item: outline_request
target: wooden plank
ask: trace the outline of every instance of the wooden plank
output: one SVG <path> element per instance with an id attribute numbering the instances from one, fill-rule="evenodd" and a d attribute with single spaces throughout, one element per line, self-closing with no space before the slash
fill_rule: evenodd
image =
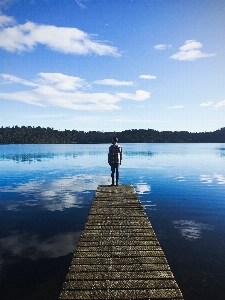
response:
<path id="1" fill-rule="evenodd" d="M 64 285 L 61 293 L 58 299 L 166 299 L 181 300 L 183 297 L 171 271 L 163 251 L 161 248 L 153 229 L 134 189 L 132 185 L 121 185 L 119 186 L 99 186 L 97 190 L 83 231 L 81 236 Z"/>

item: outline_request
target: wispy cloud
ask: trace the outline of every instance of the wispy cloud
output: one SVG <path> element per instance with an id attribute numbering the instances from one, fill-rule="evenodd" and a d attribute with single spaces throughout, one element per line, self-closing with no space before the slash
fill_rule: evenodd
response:
<path id="1" fill-rule="evenodd" d="M 75 0 L 75 1 L 78 5 L 80 8 L 85 9 L 86 7 L 86 6 L 83 2 L 85 1 L 83 0 L 84 1 L 80 0 Z"/>
<path id="2" fill-rule="evenodd" d="M 172 47 L 171 46 L 171 45 L 162 44 L 158 44 L 153 47 L 157 50 L 164 50 Z"/>
<path id="3" fill-rule="evenodd" d="M 223 106 L 225 106 L 225 100 L 221 100 L 223 101 L 220 101 L 212 107 L 216 108 L 215 109 L 219 108 Z"/>
<path id="4" fill-rule="evenodd" d="M 40 76 L 33 81 L 28 81 L 24 79 L 8 74 L 1 73 L 0 76 L 4 81 L 3 83 L 7 84 L 14 83 L 18 83 L 27 86 L 31 86 L 36 87 L 50 85 L 59 90 L 69 91 L 69 90 L 73 91 L 78 89 L 79 88 L 84 88 L 85 86 L 89 86 L 84 79 L 77 77 L 65 75 L 61 73 L 42 73 L 42 72 L 37 75 Z"/>
<path id="5" fill-rule="evenodd" d="M 120 81 L 113 79 L 105 79 L 101 80 L 98 80 L 93 82 L 93 83 L 103 85 L 118 86 L 131 86 L 135 85 L 135 83 L 131 81 Z"/>
<path id="6" fill-rule="evenodd" d="M 213 102 L 209 102 L 201 103 L 200 106 L 203 107 L 207 107 L 211 106 L 215 109 L 220 108 L 224 106 L 225 106 L 225 100 L 223 100 L 218 102 L 214 105 L 213 106 Z"/>
<path id="7" fill-rule="evenodd" d="M 13 83 L 17 83 L 28 86 L 37 86 L 39 85 L 34 82 L 28 81 L 18 77 L 8 74 L 0 74 L 0 76 L 3 80 L 4 78 L 4 83 L 8 84 Z"/>
<path id="8" fill-rule="evenodd" d="M 0 15 L 0 24 L 1 28 L 3 26 L 11 25 L 9 24 L 14 24 L 15 22 L 14 18 L 12 17 L 11 17 L 4 15 Z M 1 0 L 0 2 L 1 4 Z"/>
<path id="9" fill-rule="evenodd" d="M 121 98 L 133 100 L 137 101 L 141 101 L 146 100 L 150 98 L 150 93 L 143 90 L 137 90 L 135 94 L 125 93 L 117 93 L 115 94 Z"/>
<path id="10" fill-rule="evenodd" d="M 42 77 L 38 80 L 36 81 L 38 82 L 42 85 L 51 85 L 55 87 L 56 89 L 60 90 L 69 91 L 69 90 L 73 91 L 88 85 L 84 79 L 77 77 L 65 75 L 61 73 L 39 73 L 39 76 Z"/>
<path id="11" fill-rule="evenodd" d="M 200 106 L 203 107 L 211 106 L 213 103 L 214 102 L 204 102 L 206 103 L 201 103 Z"/>
<path id="12" fill-rule="evenodd" d="M 70 92 L 60 91 L 50 86 L 41 86 L 29 91 L 22 91 L 10 93 L 0 93 L 0 97 L 1 99 L 17 101 L 23 102 L 34 105 L 46 107 L 49 106 L 58 107 L 76 110 L 86 110 L 93 111 L 100 110 L 98 111 L 107 110 L 115 110 L 121 108 L 115 104 L 120 101 L 120 98 L 114 95 L 107 93 L 92 93 L 74 92 Z"/>
<path id="13" fill-rule="evenodd" d="M 0 9 L 6 9 L 7 8 L 14 3 L 18 1 L 16 0 L 1 0 L 0 3 Z"/>
<path id="14" fill-rule="evenodd" d="M 41 25 L 30 22 L 20 25 L 14 25 L 15 22 L 13 18 L 5 16 L 1 16 L 0 22 L 4 25 L 0 31 L 0 47 L 7 51 L 12 52 L 18 51 L 19 52 L 34 50 L 35 46 L 39 44 L 46 45 L 50 50 L 61 52 L 65 54 L 87 55 L 93 53 L 102 56 L 106 55 L 115 56 L 120 56 L 116 47 L 108 45 L 104 42 L 94 39 L 95 35 L 88 34 L 76 28 L 60 27 L 49 25 Z"/>
<path id="15" fill-rule="evenodd" d="M 203 47 L 203 45 L 195 40 L 187 40 L 184 45 L 179 48 L 179 51 L 171 56 L 169 57 L 176 60 L 193 61 L 199 58 L 203 58 L 215 56 L 215 54 L 208 54 L 204 53 L 200 50 L 199 49 Z"/>
<path id="16" fill-rule="evenodd" d="M 30 86 L 34 89 L 26 90 L 21 90 L 16 92 L 0 93 L 0 99 L 19 101 L 34 105 L 46 107 L 47 106 L 52 106 L 76 110 L 100 111 L 109 110 L 117 110 L 121 108 L 118 104 L 122 99 L 125 99 L 137 101 L 143 101 L 150 98 L 150 93 L 143 90 L 138 90 L 134 93 L 111 93 L 101 92 L 93 93 L 84 91 L 90 86 L 84 79 L 77 77 L 69 76 L 59 73 L 39 73 L 37 78 L 32 81 L 28 81 L 12 75 L 6 74 L 0 74 L 0 77 L 8 83 L 19 83 L 25 86 Z"/>
<path id="17" fill-rule="evenodd" d="M 139 78 L 142 79 L 146 79 L 151 80 L 152 79 L 156 79 L 157 77 L 153 75 L 140 75 Z"/>

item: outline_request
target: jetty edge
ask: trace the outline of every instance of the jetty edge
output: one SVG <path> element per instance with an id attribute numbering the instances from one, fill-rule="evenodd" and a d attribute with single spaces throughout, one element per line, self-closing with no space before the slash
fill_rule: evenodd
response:
<path id="1" fill-rule="evenodd" d="M 163 299 L 184 300 L 183 296 L 180 290 L 148 218 L 140 201 L 132 185 L 123 185 L 115 186 L 99 185 L 95 194 L 85 226 L 79 240 L 78 245 L 70 266 L 62 291 L 59 296 L 59 299 Z"/>

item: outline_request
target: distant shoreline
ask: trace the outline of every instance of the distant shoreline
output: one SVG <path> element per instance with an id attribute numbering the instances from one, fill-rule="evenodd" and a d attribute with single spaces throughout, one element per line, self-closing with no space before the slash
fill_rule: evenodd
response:
<path id="1" fill-rule="evenodd" d="M 74 130 L 69 130 L 59 131 L 52 128 L 46 128 L 26 126 L 19 127 L 19 126 L 0 128 L 0 144 L 98 144 L 111 143 L 112 137 L 116 135 L 119 139 L 119 143 L 225 143 L 225 127 L 212 132 L 202 132 L 196 133 L 185 131 L 159 131 L 152 129 L 133 129 L 120 132 L 111 132 L 91 131 L 87 132 Z"/>

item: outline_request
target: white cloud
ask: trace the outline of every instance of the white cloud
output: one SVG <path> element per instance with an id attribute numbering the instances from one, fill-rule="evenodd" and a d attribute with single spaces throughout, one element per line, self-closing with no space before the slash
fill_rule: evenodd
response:
<path id="1" fill-rule="evenodd" d="M 158 44 L 153 47 L 157 50 L 164 50 L 171 47 L 171 45 L 162 44 Z"/>
<path id="2" fill-rule="evenodd" d="M 112 110 L 119 109 L 119 106 L 115 105 L 120 99 L 116 95 L 112 95 L 108 93 L 94 93 L 72 92 L 68 92 L 60 91 L 50 86 L 41 86 L 37 88 L 30 91 L 22 91 L 11 93 L 0 93 L 0 98 L 7 100 L 11 100 L 24 102 L 30 104 L 41 106 L 52 106 L 70 109 L 77 110 L 87 110 L 91 111 L 102 110 Z"/>
<path id="3" fill-rule="evenodd" d="M 0 74 L 0 77 L 3 78 L 5 83 L 19 83 L 23 85 L 30 86 L 37 86 L 39 85 L 33 82 L 29 81 L 28 81 L 12 75 L 8 74 L 2 74 L 4 73 Z"/>
<path id="4" fill-rule="evenodd" d="M 67 91 L 70 90 L 76 90 L 76 89 L 84 87 L 87 84 L 85 80 L 78 77 L 70 76 L 59 73 L 39 73 L 39 76 L 43 78 L 39 80 L 40 83 L 45 84 L 49 84 L 53 85 L 56 89 L 61 90 Z"/>
<path id="5" fill-rule="evenodd" d="M 202 58 L 215 56 L 215 54 L 206 54 L 202 52 L 199 49 L 203 47 L 203 45 L 195 40 L 187 40 L 184 45 L 179 48 L 180 51 L 169 57 L 178 60 L 191 61 L 195 60 L 199 58 Z"/>
<path id="6" fill-rule="evenodd" d="M 205 107 L 210 106 L 214 103 L 212 102 L 207 102 L 205 103 L 201 103 L 200 106 Z"/>
<path id="7" fill-rule="evenodd" d="M 125 93 L 117 93 L 115 94 L 121 98 L 133 100 L 137 101 L 141 101 L 146 100 L 150 98 L 150 93 L 143 90 L 137 90 L 135 94 Z"/>
<path id="8" fill-rule="evenodd" d="M 202 44 L 201 43 L 196 41 L 197 40 L 187 40 L 184 45 L 179 48 L 182 51 L 189 51 L 195 49 L 202 48 Z"/>
<path id="9" fill-rule="evenodd" d="M 117 110 L 121 107 L 117 105 L 123 98 L 138 101 L 142 101 L 150 98 L 150 93 L 142 90 L 137 90 L 135 94 L 125 93 L 108 93 L 104 92 L 98 93 L 90 93 L 82 91 L 78 91 L 78 89 L 85 89 L 88 85 L 85 80 L 78 77 L 69 76 L 59 73 L 38 73 L 39 77 L 32 81 L 28 81 L 8 74 L 1 74 L 0 76 L 8 82 L 18 83 L 35 87 L 33 89 L 7 93 L 0 93 L 0 99 L 18 101 L 39 106 L 52 106 L 76 110 L 100 111 L 109 110 Z"/>
<path id="10" fill-rule="evenodd" d="M 82 87 L 89 86 L 88 85 L 85 80 L 78 77 L 71 76 L 65 75 L 61 73 L 42 73 L 42 72 L 38 74 L 40 78 L 38 78 L 33 81 L 28 81 L 18 77 L 9 74 L 5 74 L 1 73 L 0 76 L 3 80 L 4 78 L 4 83 L 19 83 L 23 85 L 36 87 L 44 85 L 51 85 L 57 89 L 60 90 L 75 90 Z"/>
<path id="11" fill-rule="evenodd" d="M 15 22 L 14 18 L 12 17 L 11 17 L 4 15 L 0 15 L 0 26 L 6 26 L 12 24 L 16 23 Z"/>
<path id="12" fill-rule="evenodd" d="M 140 75 L 139 78 L 141 79 L 145 79 L 152 80 L 150 79 L 155 79 L 158 77 L 151 75 Z"/>
<path id="13" fill-rule="evenodd" d="M 217 104 L 212 107 L 216 108 L 219 108 L 223 106 L 225 106 L 225 100 L 223 100 L 217 103 Z"/>
<path id="14" fill-rule="evenodd" d="M 76 28 L 59 27 L 48 25 L 39 25 L 32 22 L 27 22 L 22 25 L 16 25 L 11 27 L 7 27 L 3 28 L 0 32 L 0 47 L 7 51 L 11 52 L 20 51 L 18 52 L 27 51 L 32 51 L 37 44 L 41 44 L 46 46 L 52 50 L 61 52 L 67 54 L 87 55 L 88 54 L 94 53 L 98 55 L 106 55 L 119 56 L 118 50 L 116 47 L 110 46 L 100 41 L 93 39 L 94 35 L 90 35 Z M 6 16 L 2 16 L 2 22 L 7 23 L 12 22 L 12 18 Z"/>
<path id="15" fill-rule="evenodd" d="M 135 83 L 130 81 L 120 81 L 113 79 L 104 79 L 102 80 L 98 80 L 93 82 L 96 84 L 106 85 L 117 86 L 130 86 L 135 85 Z"/>

